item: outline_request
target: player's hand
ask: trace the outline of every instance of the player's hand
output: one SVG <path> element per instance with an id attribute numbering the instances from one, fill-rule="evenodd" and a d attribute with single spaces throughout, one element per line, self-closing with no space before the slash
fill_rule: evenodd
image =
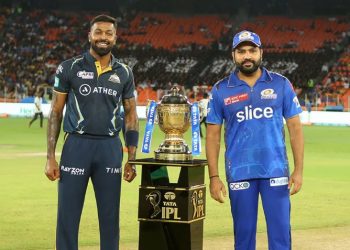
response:
<path id="1" fill-rule="evenodd" d="M 291 190 L 290 193 L 290 195 L 293 195 L 299 192 L 302 186 L 303 178 L 302 173 L 297 172 L 293 172 L 290 177 L 288 185 L 288 189 Z"/>
<path id="2" fill-rule="evenodd" d="M 60 169 L 59 169 L 57 161 L 54 159 L 48 159 L 46 163 L 45 170 L 45 174 L 49 180 L 54 181 L 60 178 Z"/>
<path id="3" fill-rule="evenodd" d="M 224 203 L 224 199 L 226 196 L 226 190 L 225 186 L 219 177 L 215 177 L 210 179 L 210 193 L 212 198 L 217 201 L 221 203 Z"/>
<path id="4" fill-rule="evenodd" d="M 129 164 L 131 163 L 126 163 L 124 167 L 124 172 L 123 176 L 124 180 L 128 181 L 129 182 L 130 182 L 137 176 L 136 169 L 135 165 Z"/>

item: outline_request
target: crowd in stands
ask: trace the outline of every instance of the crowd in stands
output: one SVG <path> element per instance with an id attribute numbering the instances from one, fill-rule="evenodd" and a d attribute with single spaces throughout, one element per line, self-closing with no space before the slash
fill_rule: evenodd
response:
<path id="1" fill-rule="evenodd" d="M 324 18 L 293 19 L 285 17 L 272 17 L 262 16 L 238 25 L 227 16 L 195 16 L 187 17 L 164 14 L 136 13 L 130 12 L 119 17 L 118 43 L 113 53 L 123 62 L 133 68 L 140 103 L 152 99 L 158 99 L 173 85 L 181 86 L 190 98 L 198 98 L 217 81 L 231 72 L 234 67 L 231 57 L 231 47 L 232 35 L 239 29 L 250 29 L 260 34 L 264 45 L 264 65 L 270 69 L 283 74 L 289 78 L 302 98 L 314 99 L 326 97 L 331 93 L 342 95 L 346 94 L 349 87 L 349 58 L 350 20 L 344 17 Z M 0 97 L 21 99 L 26 95 L 33 95 L 39 86 L 52 86 L 55 71 L 58 63 L 88 49 L 87 35 L 89 28 L 88 20 L 95 14 L 82 12 L 78 18 L 75 13 L 37 10 L 20 10 L 12 8 L 0 8 L 0 53 L 3 57 L 0 61 Z"/>

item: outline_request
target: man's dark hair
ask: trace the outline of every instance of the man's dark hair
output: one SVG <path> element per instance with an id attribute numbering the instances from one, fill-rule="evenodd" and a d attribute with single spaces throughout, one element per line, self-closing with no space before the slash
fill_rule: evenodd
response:
<path id="1" fill-rule="evenodd" d="M 102 15 L 99 15 L 93 18 L 90 22 L 90 30 L 92 26 L 97 22 L 108 22 L 113 24 L 116 30 L 117 28 L 117 20 L 114 18 L 110 16 L 104 14 L 100 14 Z"/>

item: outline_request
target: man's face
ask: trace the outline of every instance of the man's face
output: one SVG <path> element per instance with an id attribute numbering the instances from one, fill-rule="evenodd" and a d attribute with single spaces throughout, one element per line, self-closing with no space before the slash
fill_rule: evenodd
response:
<path id="1" fill-rule="evenodd" d="M 112 50 L 116 43 L 116 30 L 113 24 L 114 23 L 104 22 L 98 22 L 94 23 L 90 30 L 89 35 L 89 40 L 91 44 L 91 48 L 100 56 L 102 56 L 106 55 Z"/>
<path id="2" fill-rule="evenodd" d="M 236 65 L 240 72 L 244 74 L 249 75 L 257 71 L 260 66 L 262 62 L 262 50 L 258 47 L 255 46 L 250 43 L 242 43 L 244 44 L 238 46 L 232 53 L 233 59 Z"/>

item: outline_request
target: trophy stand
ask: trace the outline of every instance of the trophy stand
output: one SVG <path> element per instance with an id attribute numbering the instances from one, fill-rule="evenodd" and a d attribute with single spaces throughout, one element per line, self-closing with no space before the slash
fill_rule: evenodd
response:
<path id="1" fill-rule="evenodd" d="M 138 211 L 139 229 L 139 250 L 203 250 L 203 221 L 205 217 L 205 204 L 206 190 L 204 182 L 204 168 L 207 164 L 207 160 L 171 161 L 159 160 L 150 158 L 129 161 L 129 163 L 142 166 L 142 171 L 141 184 L 139 188 L 139 207 Z M 170 183 L 167 172 L 167 167 L 177 167 L 181 168 L 177 183 Z"/>

